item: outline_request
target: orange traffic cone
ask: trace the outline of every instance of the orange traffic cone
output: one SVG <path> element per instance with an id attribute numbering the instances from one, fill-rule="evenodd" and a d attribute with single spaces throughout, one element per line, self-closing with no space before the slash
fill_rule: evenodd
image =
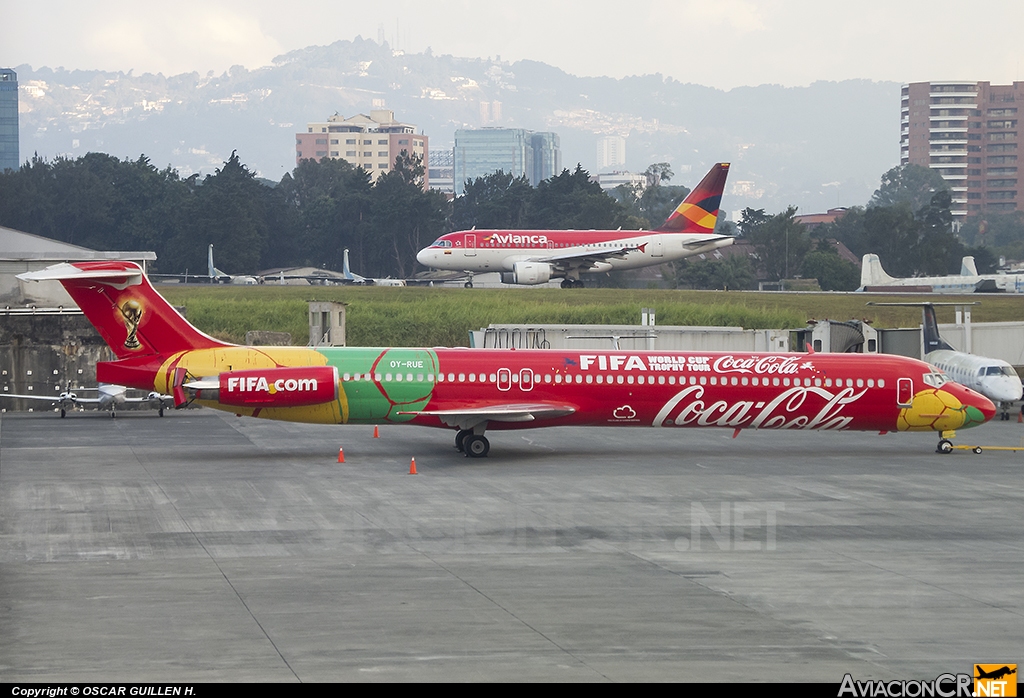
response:
<path id="1" fill-rule="evenodd" d="M 375 425 L 373 433 L 373 438 L 379 438 L 379 430 L 377 425 Z"/>
<path id="2" fill-rule="evenodd" d="M 343 450 L 343 448 L 339 448 L 338 458 L 337 462 L 340 463 L 344 463 L 345 461 Z"/>
<path id="3" fill-rule="evenodd" d="M 414 475 L 417 474 L 416 462 L 414 456 L 411 460 L 411 463 L 409 473 L 410 475 Z"/>

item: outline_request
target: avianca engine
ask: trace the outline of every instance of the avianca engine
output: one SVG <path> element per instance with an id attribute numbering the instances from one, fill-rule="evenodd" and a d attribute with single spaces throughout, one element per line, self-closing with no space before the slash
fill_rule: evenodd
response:
<path id="1" fill-rule="evenodd" d="M 986 397 L 948 380 L 942 372 L 921 361 L 893 355 L 515 350 L 490 349 L 243 347 L 221 342 L 195 329 L 154 290 L 140 268 L 131 262 L 105 261 L 57 265 L 18 277 L 27 280 L 58 279 L 111 347 L 117 360 L 97 363 L 97 380 L 170 394 L 179 408 L 191 401 L 247 416 L 306 422 L 351 424 L 404 423 L 457 430 L 456 445 L 470 456 L 483 457 L 490 451 L 485 431 L 556 426 L 726 427 L 737 433 L 745 429 L 939 431 L 940 449 L 949 452 L 953 430 L 983 423 L 994 416 L 995 407 Z"/>
<path id="2" fill-rule="evenodd" d="M 552 279 L 562 278 L 562 288 L 583 287 L 579 274 L 639 268 L 656 265 L 715 250 L 733 243 L 733 237 L 714 233 L 722 196 L 730 165 L 721 163 L 715 165 L 697 186 L 659 227 L 651 231 L 496 230 L 465 230 L 445 235 L 417 254 L 417 261 L 426 267 L 472 273 L 501 272 L 503 283 L 529 285 L 546 283 Z M 472 286 L 472 279 L 465 285 Z"/>

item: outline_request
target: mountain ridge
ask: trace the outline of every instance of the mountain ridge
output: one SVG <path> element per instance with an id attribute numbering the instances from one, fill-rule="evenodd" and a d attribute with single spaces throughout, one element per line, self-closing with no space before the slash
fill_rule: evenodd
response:
<path id="1" fill-rule="evenodd" d="M 578 77 L 539 61 L 506 61 L 393 51 L 386 45 L 359 37 L 287 52 L 256 70 L 234 66 L 220 75 L 187 73 L 167 77 L 163 74 L 19 67 L 22 161 L 34 153 L 46 158 L 100 151 L 121 157 L 148 156 L 154 164 L 172 166 L 184 175 L 212 172 L 236 150 L 244 162 L 261 176 L 276 181 L 294 168 L 294 134 L 332 114 L 368 113 L 377 100 L 429 136 L 432 151 L 452 147 L 455 129 L 497 126 L 558 132 L 562 143 L 563 165 L 596 171 L 596 142 L 601 135 L 624 135 L 627 140 L 627 169 L 640 172 L 651 162 L 669 162 L 676 173 L 673 183 L 693 184 L 713 162 L 730 161 L 734 164 L 726 209 L 735 212 L 747 206 L 777 211 L 792 203 L 807 212 L 866 203 L 884 171 L 898 163 L 900 84 L 867 80 L 819 81 L 805 87 L 763 85 L 719 90 L 659 74 L 622 77 Z M 500 119 L 483 119 L 500 102 Z"/>

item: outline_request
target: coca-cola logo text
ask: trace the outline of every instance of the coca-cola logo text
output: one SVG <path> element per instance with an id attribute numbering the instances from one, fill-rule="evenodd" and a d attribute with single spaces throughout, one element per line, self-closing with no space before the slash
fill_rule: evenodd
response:
<path id="1" fill-rule="evenodd" d="M 866 392 L 866 388 L 857 393 L 852 387 L 835 392 L 819 387 L 794 387 L 783 391 L 769 401 L 723 400 L 704 402 L 705 386 L 695 385 L 680 391 L 663 406 L 654 419 L 653 426 L 710 426 L 779 429 L 845 429 L 854 418 L 840 414 L 845 406 L 859 400 Z"/>

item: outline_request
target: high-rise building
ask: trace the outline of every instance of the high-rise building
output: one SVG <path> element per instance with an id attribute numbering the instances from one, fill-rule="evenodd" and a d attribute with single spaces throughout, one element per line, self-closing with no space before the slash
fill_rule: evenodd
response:
<path id="1" fill-rule="evenodd" d="M 606 136 L 598 139 L 597 146 L 597 166 L 598 170 L 605 170 L 621 168 L 625 165 L 626 159 L 625 155 L 626 143 L 625 138 L 618 136 Z"/>
<path id="2" fill-rule="evenodd" d="M 450 200 L 454 195 L 454 164 L 453 151 L 449 149 L 440 151 L 435 149 L 431 156 L 430 169 L 429 167 L 430 188 L 445 193 Z"/>
<path id="3" fill-rule="evenodd" d="M 0 68 L 0 172 L 9 169 L 16 170 L 20 167 L 19 138 L 18 89 L 17 75 L 15 71 L 7 68 Z"/>
<path id="4" fill-rule="evenodd" d="M 456 195 L 464 194 L 466 181 L 490 175 L 500 170 L 516 177 L 527 176 L 532 186 L 561 172 L 560 141 L 558 135 L 550 132 L 534 132 L 524 129 L 485 128 L 476 130 L 464 129 L 457 130 L 455 134 L 454 163 L 454 186 Z"/>
<path id="5" fill-rule="evenodd" d="M 545 180 L 560 174 L 561 168 L 560 137 L 552 132 L 539 132 L 533 134 L 531 140 L 534 155 L 533 162 L 533 176 L 530 182 L 535 186 Z"/>
<path id="6" fill-rule="evenodd" d="M 373 181 L 394 167 L 395 160 L 403 151 L 420 156 L 425 170 L 424 179 L 424 189 L 429 188 L 429 140 L 427 136 L 417 133 L 414 125 L 395 121 L 393 111 L 384 109 L 372 109 L 369 116 L 360 113 L 347 119 L 336 114 L 324 122 L 308 123 L 306 133 L 296 133 L 296 165 L 302 160 L 344 159 L 355 166 L 360 166 L 370 173 Z"/>
<path id="7" fill-rule="evenodd" d="M 901 123 L 901 164 L 918 164 L 936 170 L 950 185 L 953 202 L 951 209 L 956 224 L 961 224 L 969 216 L 1024 210 L 1024 181 L 1018 175 L 1021 138 L 1018 127 L 1018 110 L 1024 103 L 1024 82 L 1015 82 L 1011 85 L 992 85 L 988 82 L 949 81 L 911 83 L 902 86 Z"/>

